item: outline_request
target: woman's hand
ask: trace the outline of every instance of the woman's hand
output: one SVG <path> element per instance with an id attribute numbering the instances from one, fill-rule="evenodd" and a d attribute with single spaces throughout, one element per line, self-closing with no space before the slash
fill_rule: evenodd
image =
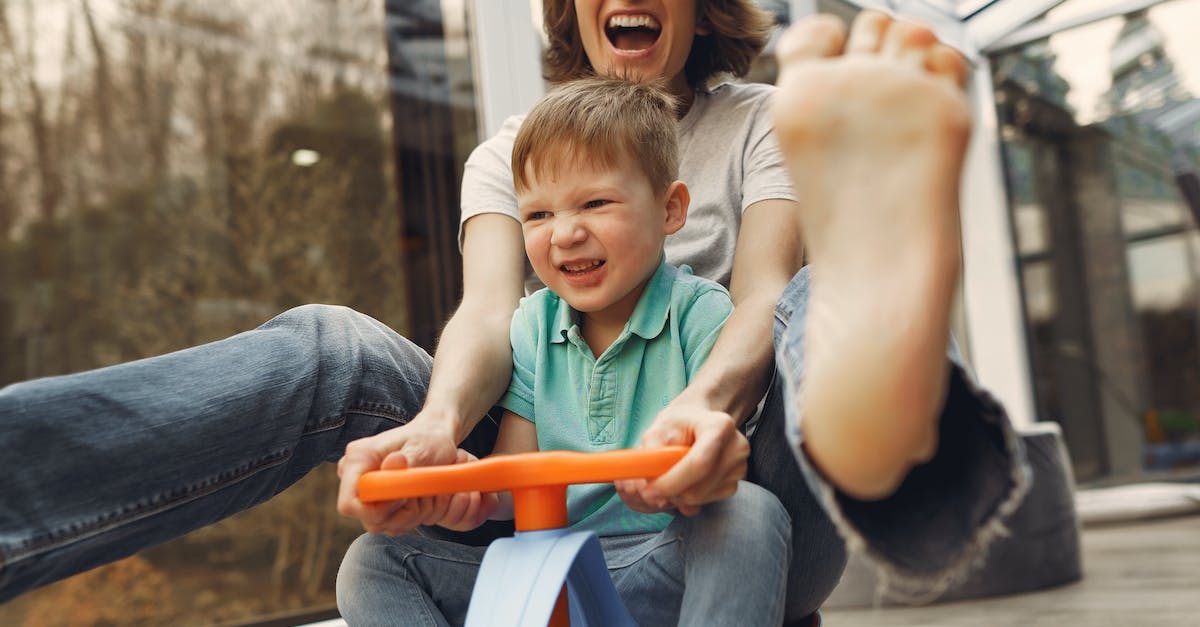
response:
<path id="1" fill-rule="evenodd" d="M 407 499 L 382 503 L 363 503 L 357 497 L 357 483 L 362 474 L 376 470 L 402 469 L 412 466 L 443 465 L 457 462 L 460 458 L 454 435 L 447 427 L 447 421 L 424 420 L 420 414 L 407 424 L 376 435 L 349 442 L 344 457 L 337 463 L 340 480 L 337 509 L 344 516 L 360 519 L 367 532 L 397 535 L 409 532 L 437 511 L 445 511 L 449 506 L 450 496 L 422 499 Z"/>
<path id="2" fill-rule="evenodd" d="M 735 493 L 738 481 L 745 477 L 750 446 L 729 414 L 678 400 L 661 411 L 642 438 L 641 447 L 656 448 L 669 445 L 691 445 L 691 450 L 668 472 L 653 480 L 631 480 L 616 482 L 618 492 L 629 507 L 639 512 L 652 513 L 675 509 L 687 516 L 695 515 L 702 505 L 729 497 Z"/>
<path id="3" fill-rule="evenodd" d="M 375 470 L 455 463 L 458 444 L 505 391 L 512 373 L 512 355 L 509 340 L 509 322 L 523 292 L 525 254 L 520 224 L 507 215 L 483 214 L 470 218 L 464 225 L 463 260 L 464 298 L 440 336 L 425 406 L 408 424 L 349 443 L 338 465 L 340 484 L 337 507 L 342 515 L 360 520 L 369 533 L 405 534 L 424 522 L 427 513 L 442 506 L 417 499 L 365 505 L 356 496 L 357 481 L 363 473 Z"/>

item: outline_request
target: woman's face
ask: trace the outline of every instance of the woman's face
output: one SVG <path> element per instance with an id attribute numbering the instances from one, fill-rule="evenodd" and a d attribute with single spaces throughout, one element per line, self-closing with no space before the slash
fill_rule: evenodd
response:
<path id="1" fill-rule="evenodd" d="M 574 0 L 581 39 L 585 52 L 593 67 L 598 73 L 612 77 L 626 77 L 638 80 L 666 79 L 672 91 L 677 94 L 685 94 L 691 91 L 683 71 L 695 36 L 707 34 L 707 29 L 697 25 L 698 0 Z"/>

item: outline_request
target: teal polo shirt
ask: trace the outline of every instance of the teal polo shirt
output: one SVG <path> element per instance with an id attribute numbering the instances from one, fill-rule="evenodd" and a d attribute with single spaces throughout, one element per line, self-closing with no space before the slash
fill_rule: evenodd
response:
<path id="1" fill-rule="evenodd" d="M 578 312 L 547 288 L 523 298 L 511 324 L 514 370 L 511 385 L 499 405 L 535 423 L 539 449 L 596 452 L 635 447 L 658 413 L 686 387 L 710 352 L 733 306 L 728 292 L 716 282 L 692 275 L 689 267 L 677 268 L 663 261 L 648 284 L 623 331 L 602 355 L 595 357 L 583 337 Z M 568 516 L 573 529 L 590 529 L 603 536 L 660 531 L 673 519 L 670 514 L 641 514 L 626 508 L 611 484 L 574 485 L 568 488 Z"/>

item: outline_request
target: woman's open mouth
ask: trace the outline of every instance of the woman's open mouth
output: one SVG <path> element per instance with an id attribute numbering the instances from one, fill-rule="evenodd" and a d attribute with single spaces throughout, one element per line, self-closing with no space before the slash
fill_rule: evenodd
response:
<path id="1" fill-rule="evenodd" d="M 662 28 L 656 17 L 646 14 L 620 14 L 609 17 L 605 27 L 605 32 L 609 41 L 618 52 L 629 53 L 642 52 L 654 46 L 660 36 Z"/>

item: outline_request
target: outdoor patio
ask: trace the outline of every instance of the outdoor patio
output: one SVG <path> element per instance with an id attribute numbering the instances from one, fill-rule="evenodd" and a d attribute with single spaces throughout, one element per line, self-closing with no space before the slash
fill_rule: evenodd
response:
<path id="1" fill-rule="evenodd" d="M 852 610 L 834 610 L 823 612 L 826 627 L 874 627 L 927 626 L 981 627 L 1028 626 L 1122 626 L 1191 627 L 1200 623 L 1200 514 L 1137 522 L 1088 527 L 1082 533 L 1084 576 L 1080 582 L 1033 593 L 912 608 L 887 608 Z"/>

